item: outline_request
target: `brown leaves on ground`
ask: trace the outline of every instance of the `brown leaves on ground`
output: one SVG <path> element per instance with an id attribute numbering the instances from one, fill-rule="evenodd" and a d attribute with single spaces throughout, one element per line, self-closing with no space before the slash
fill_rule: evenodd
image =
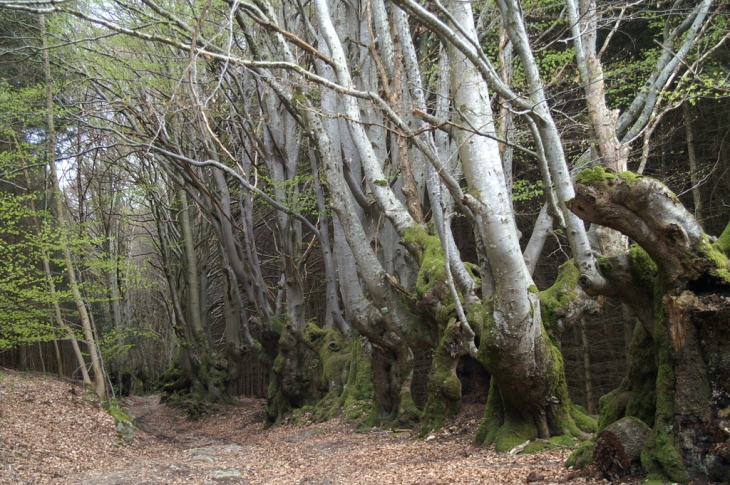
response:
<path id="1" fill-rule="evenodd" d="M 355 433 L 351 426 L 336 420 L 325 423 L 299 425 L 287 424 L 263 430 L 264 400 L 241 398 L 239 406 L 221 406 L 215 414 L 197 421 L 188 421 L 176 411 L 158 403 L 158 396 L 130 397 L 122 401 L 139 425 L 132 445 L 121 445 L 115 434 L 114 421 L 84 389 L 67 382 L 34 374 L 0 371 L 0 483 L 36 483 L 124 485 L 193 483 L 298 484 L 466 484 L 527 483 L 528 477 L 535 483 L 596 483 L 592 477 L 572 475 L 562 466 L 569 449 L 522 456 L 495 453 L 492 448 L 476 448 L 470 444 L 481 413 L 477 405 L 465 405 L 465 412 L 430 440 L 418 440 L 412 432 L 391 432 L 383 430 Z"/>

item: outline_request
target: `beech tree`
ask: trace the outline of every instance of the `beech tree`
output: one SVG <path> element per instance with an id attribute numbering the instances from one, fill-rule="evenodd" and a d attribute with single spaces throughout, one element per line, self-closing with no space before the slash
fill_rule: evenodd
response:
<path id="1" fill-rule="evenodd" d="M 340 411 L 359 424 L 419 425 L 422 437 L 458 412 L 462 391 L 456 369 L 460 358 L 477 360 L 490 374 L 490 394 L 475 441 L 507 452 L 525 441 L 566 435 L 581 438 L 628 414 L 654 427 L 641 456 L 645 469 L 681 482 L 700 475 L 726 480 L 725 440 L 721 432 L 725 412 L 721 293 L 727 282 L 724 237 L 713 246 L 694 219 L 665 187 L 627 172 L 634 142 L 651 137 L 652 122 L 682 68 L 705 54 L 689 53 L 714 26 L 711 0 L 682 9 L 677 1 L 664 19 L 660 51 L 634 99 L 612 110 L 601 58 L 622 18 L 604 28 L 607 13 L 595 2 L 566 0 L 567 23 L 556 19 L 557 39 L 573 46 L 563 69 L 575 69 L 583 92 L 591 140 L 579 148 L 584 154 L 569 164 L 559 118 L 542 71 L 526 2 L 499 0 L 493 4 L 405 0 L 358 2 L 273 3 L 260 0 L 170 6 L 147 0 L 136 6 L 121 1 L 99 17 L 92 6 L 1 1 L 7 8 L 64 14 L 92 42 L 72 69 L 83 80 L 99 111 L 82 116 L 90 128 L 106 134 L 138 161 L 155 219 L 180 351 L 169 373 L 165 391 L 198 399 L 219 400 L 237 374 L 242 349 L 256 349 L 270 368 L 266 424 L 278 423 L 290 410 L 312 404 L 315 419 L 325 419 Z M 605 399 L 599 424 L 574 405 L 568 394 L 559 342 L 561 329 L 599 306 L 597 295 L 618 296 L 640 319 L 632 346 L 637 355 L 623 387 Z M 523 252 L 512 196 L 512 163 L 517 152 L 539 168 L 545 203 Z M 540 293 L 531 275 L 553 225 L 566 234 L 572 257 L 551 287 Z M 205 284 L 208 255 L 221 270 L 226 331 L 223 355 L 213 345 Z M 327 307 L 319 324 L 306 321 L 306 264 L 314 250 L 322 254 Z M 414 349 L 432 352 L 426 407 L 419 411 L 412 397 Z M 451 226 L 456 216 L 464 218 L 472 229 L 477 261 L 462 259 Z M 263 263 L 256 225 L 267 227 L 279 258 Z M 495 59 L 485 39 L 490 35 L 501 39 Z M 571 169 L 587 163 L 598 167 L 581 172 L 574 184 Z M 484 32 L 487 15 L 500 33 Z M 638 15 L 640 8 L 628 3 L 620 11 Z M 644 249 L 628 248 L 622 233 Z M 274 222 L 265 215 L 264 206 L 275 211 Z M 193 212 L 201 217 L 196 236 Z"/>

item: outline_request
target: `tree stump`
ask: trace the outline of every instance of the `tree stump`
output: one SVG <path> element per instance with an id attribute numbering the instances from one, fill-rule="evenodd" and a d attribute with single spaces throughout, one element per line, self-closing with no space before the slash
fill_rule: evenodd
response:
<path id="1" fill-rule="evenodd" d="M 594 449 L 594 463 L 605 476 L 612 481 L 637 472 L 641 466 L 640 459 L 642 450 L 651 430 L 645 423 L 635 417 L 625 417 L 610 425 L 600 433 Z"/>

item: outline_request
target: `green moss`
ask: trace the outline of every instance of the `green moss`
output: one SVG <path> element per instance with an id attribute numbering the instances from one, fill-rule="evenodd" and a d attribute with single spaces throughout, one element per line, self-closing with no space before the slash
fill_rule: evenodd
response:
<path id="1" fill-rule="evenodd" d="M 115 423 L 121 421 L 127 421 L 132 422 L 133 420 L 127 413 L 120 405 L 115 403 L 108 406 L 106 410 L 114 419 Z"/>
<path id="2" fill-rule="evenodd" d="M 381 179 L 377 179 L 373 181 L 376 185 L 384 187 L 388 186 L 388 182 L 385 180 Z"/>
<path id="3" fill-rule="evenodd" d="M 484 415 L 480 423 L 474 438 L 474 445 L 491 445 L 494 441 L 498 431 L 504 422 L 504 409 L 500 391 L 495 379 L 491 379 L 489 392 L 486 407 L 485 405 Z"/>
<path id="4" fill-rule="evenodd" d="M 596 266 L 602 275 L 606 276 L 610 274 L 611 267 L 610 262 L 608 257 L 601 256 L 596 259 Z"/>
<path id="5" fill-rule="evenodd" d="M 539 291 L 536 285 L 533 284 L 528 287 L 528 291 L 532 293 L 538 294 L 539 292 Z"/>
<path id="6" fill-rule="evenodd" d="M 629 350 L 631 357 L 631 363 L 629 367 L 628 379 L 632 391 L 626 405 L 626 415 L 638 418 L 650 427 L 654 425 L 656 410 L 656 380 L 657 376 L 656 359 L 656 351 L 654 341 L 642 325 L 636 324 L 634 331 L 634 335 L 630 344 Z"/>
<path id="7" fill-rule="evenodd" d="M 674 351 L 668 332 L 661 298 L 666 292 L 664 285 L 658 283 L 655 287 L 655 314 L 654 337 L 657 347 L 656 408 L 655 420 L 652 432 L 646 442 L 641 455 L 642 466 L 647 473 L 655 477 L 666 477 L 675 482 L 688 482 L 689 476 L 672 433 L 674 422 L 675 379 L 674 366 Z"/>
<path id="8" fill-rule="evenodd" d="M 532 454 L 551 450 L 559 447 L 547 441 L 543 440 L 536 440 L 531 442 L 523 449 L 522 454 Z"/>
<path id="9" fill-rule="evenodd" d="M 617 177 L 624 181 L 629 188 L 633 183 L 642 179 L 642 176 L 632 172 L 628 171 L 617 173 L 610 169 L 598 166 L 599 167 L 590 168 L 583 170 L 576 176 L 576 183 L 585 184 L 599 183 L 605 181 L 613 181 Z"/>
<path id="10" fill-rule="evenodd" d="M 601 397 L 599 404 L 600 415 L 599 422 L 599 431 L 625 416 L 636 417 L 651 427 L 653 426 L 656 412 L 656 385 L 657 381 L 656 352 L 654 340 L 640 323 L 634 326 L 634 333 L 629 347 L 630 361 L 628 373 L 617 389 Z"/>
<path id="11" fill-rule="evenodd" d="M 553 385 L 550 393 L 557 398 L 559 404 L 550 411 L 549 418 L 553 435 L 571 435 L 579 438 L 584 433 L 591 433 L 597 431 L 597 422 L 574 405 L 568 394 L 567 383 L 565 379 L 564 364 L 562 354 L 555 344 L 544 334 L 547 344 L 550 345 L 553 355 Z"/>
<path id="12" fill-rule="evenodd" d="M 607 180 L 612 180 L 616 178 L 616 174 L 614 171 L 598 166 L 599 167 L 589 168 L 580 171 L 576 177 L 576 183 L 583 184 L 588 184 L 600 182 Z"/>
<path id="13" fill-rule="evenodd" d="M 643 176 L 640 175 L 630 171 L 623 171 L 618 174 L 619 178 L 620 178 L 625 181 L 628 186 L 630 186 L 635 182 L 639 181 L 643 179 Z"/>
<path id="14" fill-rule="evenodd" d="M 481 278 L 478 276 L 480 269 L 479 265 L 472 263 L 468 262 L 464 262 L 464 266 L 467 271 L 471 277 L 474 281 L 476 286 L 479 287 L 481 286 Z"/>
<path id="15" fill-rule="evenodd" d="M 568 458 L 565 463 L 565 467 L 572 467 L 576 470 L 582 469 L 591 464 L 593 460 L 593 449 L 595 445 L 595 442 L 588 440 L 582 443 Z"/>
<path id="16" fill-rule="evenodd" d="M 453 418 L 459 410 L 461 402 L 461 382 L 455 374 L 456 366 L 459 359 L 458 349 L 461 345 L 459 327 L 453 317 L 444 330 L 433 358 L 428 383 L 428 399 L 422 415 L 422 422 L 419 431 L 419 437 L 423 437 L 433 430 L 441 428 L 448 420 Z"/>
<path id="17" fill-rule="evenodd" d="M 505 418 L 504 423 L 499 429 L 495 437 L 495 448 L 497 452 L 507 452 L 527 441 L 531 441 L 536 438 L 535 433 L 534 426 L 531 420 L 526 419 L 513 409 L 505 410 Z"/>
<path id="18" fill-rule="evenodd" d="M 633 277 L 641 286 L 649 291 L 653 291 L 656 279 L 658 269 L 656 264 L 644 249 L 634 243 L 629 249 L 630 267 Z"/>
<path id="19" fill-rule="evenodd" d="M 352 344 L 345 341 L 340 332 L 334 329 L 322 330 L 312 323 L 309 323 L 303 335 L 304 343 L 315 352 L 321 385 L 326 391 L 326 395 L 317 402 L 311 417 L 312 421 L 322 421 L 330 419 L 341 409 L 342 402 L 341 397 L 348 379 L 352 357 Z"/>
<path id="20" fill-rule="evenodd" d="M 267 395 L 266 418 L 264 427 L 268 428 L 280 422 L 290 409 L 290 405 L 288 400 L 282 391 L 280 383 L 276 372 L 272 370 L 269 374 L 269 382 L 267 390 Z"/>
<path id="21" fill-rule="evenodd" d="M 730 223 L 728 223 L 722 233 L 718 239 L 714 244 L 715 249 L 723 253 L 726 257 L 730 257 Z"/>
<path id="22" fill-rule="evenodd" d="M 405 243 L 414 245 L 420 251 L 419 271 L 417 279 L 416 288 L 418 295 L 422 296 L 436 284 L 445 282 L 446 278 L 444 267 L 444 256 L 441 244 L 438 237 L 428 234 L 424 228 L 418 227 L 406 229 L 403 239 Z"/>
<path id="23" fill-rule="evenodd" d="M 682 457 L 673 438 L 664 428 L 664 426 L 655 426 L 646 442 L 641 455 L 642 466 L 648 474 L 654 477 L 667 477 L 673 482 L 683 483 L 689 481 L 689 475 L 683 462 Z"/>
<path id="24" fill-rule="evenodd" d="M 723 244 L 727 243 L 724 241 L 719 245 L 720 239 L 714 244 L 710 244 L 709 240 L 706 235 L 703 235 L 702 239 L 698 248 L 697 248 L 700 255 L 705 257 L 712 262 L 718 275 L 723 279 L 726 284 L 730 284 L 730 271 L 728 271 L 728 258 L 726 257 L 725 248 Z M 727 231 L 724 231 L 723 234 L 724 236 Z"/>
<path id="25" fill-rule="evenodd" d="M 284 362 L 283 357 L 279 354 L 278 353 L 274 361 L 274 363 L 272 369 L 275 372 L 279 373 L 283 370 L 284 366 Z"/>
<path id="26" fill-rule="evenodd" d="M 455 376 L 448 376 L 443 382 L 441 390 L 445 397 L 452 400 L 461 400 L 461 383 L 459 379 Z"/>
<path id="27" fill-rule="evenodd" d="M 625 416 L 627 403 L 631 397 L 631 392 L 628 391 L 629 387 L 627 378 L 623 380 L 619 388 L 612 391 L 599 399 L 599 418 L 598 429 L 603 430 L 609 425 Z"/>
<path id="28" fill-rule="evenodd" d="M 558 446 L 563 447 L 571 447 L 575 444 L 574 438 L 568 435 L 560 435 L 551 437 L 548 441 Z"/>
<path id="29" fill-rule="evenodd" d="M 287 323 L 283 320 L 278 318 L 272 317 L 271 320 L 272 324 L 274 328 L 274 332 L 278 335 L 280 335 L 284 332 L 284 328 L 286 324 Z"/>
<path id="30" fill-rule="evenodd" d="M 478 304 L 472 304 L 469 308 L 467 314 L 467 319 L 478 336 L 485 327 L 492 325 L 494 320 L 493 315 L 493 308 L 491 302 L 487 301 L 484 301 Z"/>
<path id="31" fill-rule="evenodd" d="M 562 313 L 576 300 L 578 279 L 580 275 L 578 268 L 574 264 L 572 259 L 560 266 L 557 279 L 551 287 L 539 293 L 541 308 L 541 315 L 543 324 L 546 328 L 551 329 L 557 324 L 558 317 L 557 314 Z"/>
<path id="32" fill-rule="evenodd" d="M 562 435 L 562 436 L 553 437 L 547 440 L 541 439 L 537 439 L 532 441 L 522 450 L 521 454 L 531 454 L 561 448 L 567 448 L 573 446 L 573 439 L 569 436 Z"/>
<path id="33" fill-rule="evenodd" d="M 343 415 L 347 421 L 359 427 L 371 427 L 379 424 L 380 417 L 377 403 L 374 396 L 372 363 L 370 353 L 366 351 L 368 345 L 364 337 L 354 338 L 351 348 L 351 359 L 346 384 L 337 406 L 342 408 Z"/>
<path id="34" fill-rule="evenodd" d="M 134 437 L 135 424 L 133 418 L 128 415 L 126 411 L 116 400 L 112 399 L 105 407 L 107 411 L 114 419 L 117 438 L 124 443 L 130 443 Z"/>

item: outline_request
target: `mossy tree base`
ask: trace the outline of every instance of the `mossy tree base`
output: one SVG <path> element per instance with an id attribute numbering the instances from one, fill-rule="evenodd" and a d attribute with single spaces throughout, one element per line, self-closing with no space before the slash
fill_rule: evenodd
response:
<path id="1" fill-rule="evenodd" d="M 161 399 L 169 406 L 183 410 L 189 417 L 196 418 L 206 413 L 212 403 L 233 403 L 234 401 L 228 389 L 228 362 L 223 356 L 215 352 L 200 353 L 200 357 L 193 355 L 186 346 L 181 348 L 173 362 L 160 380 L 162 395 Z"/>
<path id="2" fill-rule="evenodd" d="M 349 342 L 335 329 L 323 330 L 311 323 L 301 335 L 286 327 L 279 343 L 280 352 L 275 361 L 271 372 L 267 401 L 267 427 L 279 422 L 296 409 L 312 410 L 309 419 L 316 422 L 324 421 L 340 416 L 360 429 L 376 426 L 389 425 L 400 428 L 411 427 L 418 423 L 420 415 L 409 392 L 402 393 L 397 383 L 401 382 L 403 374 L 411 371 L 398 362 L 393 352 L 372 344 L 364 337 L 356 337 Z M 297 379 L 290 378 L 292 373 L 297 373 Z"/>
<path id="3" fill-rule="evenodd" d="M 460 357 L 463 352 L 460 331 L 460 325 L 452 318 L 444 330 L 434 355 L 428 379 L 428 398 L 422 416 L 422 422 L 419 431 L 419 437 L 425 436 L 433 430 L 441 428 L 449 420 L 456 416 L 461 404 L 461 383 L 456 373 L 457 365 Z"/>
<path id="4" fill-rule="evenodd" d="M 281 421 L 290 410 L 312 404 L 314 400 L 312 384 L 318 378 L 317 363 L 312 361 L 312 354 L 305 342 L 302 334 L 291 325 L 287 324 L 282 329 L 279 342 L 279 352 L 275 359 L 270 372 L 269 383 L 267 390 L 267 402 L 265 426 L 267 428 Z"/>
<path id="5" fill-rule="evenodd" d="M 505 336 L 494 330 L 496 323 L 488 305 L 470 310 L 470 320 L 476 322 L 481 330 L 481 342 L 478 355 L 480 361 L 491 374 L 490 390 L 484 416 L 475 436 L 475 443 L 487 445 L 494 443 L 497 450 L 505 452 L 525 442 L 540 438 L 545 440 L 564 435 L 585 439 L 596 430 L 597 423 L 574 406 L 568 395 L 562 356 L 556 344 L 548 334 L 546 328 L 557 329 L 557 320 L 581 310 L 574 306 L 574 296 L 577 292 L 578 271 L 571 266 L 564 266 L 555 284 L 536 298 L 534 307 L 546 309 L 538 329 L 541 335 L 534 339 L 531 355 L 522 361 L 533 359 L 535 364 L 531 372 L 525 371 L 520 362 L 520 351 L 510 353 L 509 346 L 525 349 L 519 338 L 534 338 L 530 336 L 518 337 Z M 535 450 L 543 448 L 536 444 Z"/>
<path id="6" fill-rule="evenodd" d="M 374 398 L 372 363 L 372 348 L 363 337 L 358 337 L 347 343 L 340 333 L 334 329 L 322 330 L 310 324 L 307 329 L 305 338 L 321 363 L 321 379 L 326 388 L 326 395 L 315 404 L 311 419 L 315 421 L 325 421 L 340 415 L 358 427 L 368 427 L 375 426 L 379 419 L 378 406 Z"/>

